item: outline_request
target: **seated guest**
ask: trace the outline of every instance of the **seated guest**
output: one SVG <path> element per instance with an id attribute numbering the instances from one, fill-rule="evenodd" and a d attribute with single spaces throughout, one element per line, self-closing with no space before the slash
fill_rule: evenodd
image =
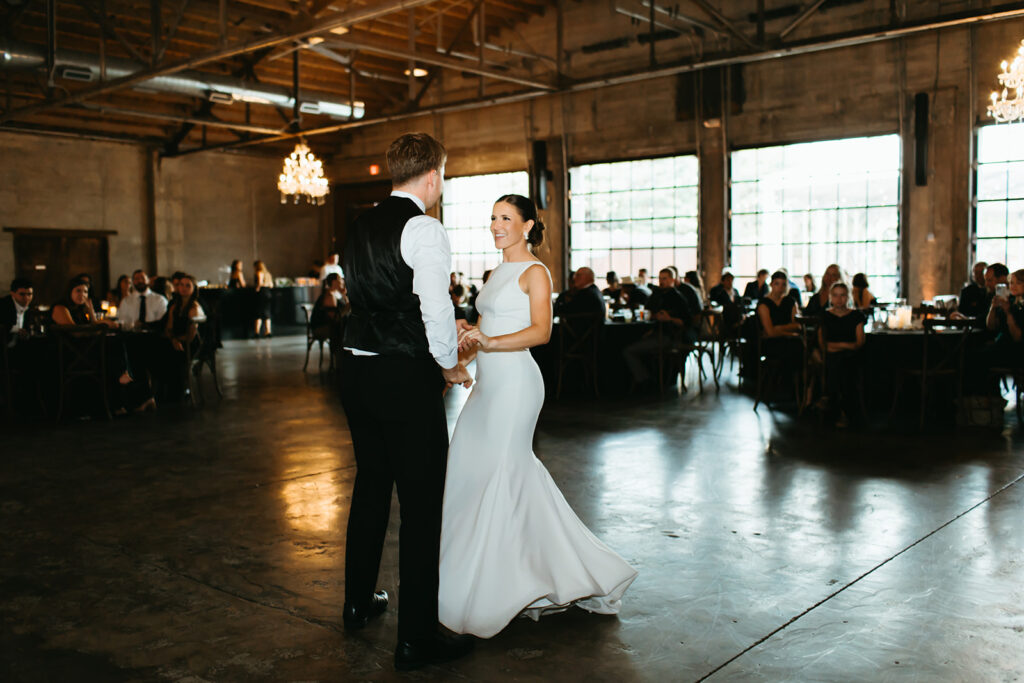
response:
<path id="1" fill-rule="evenodd" d="M 1004 289 L 997 286 L 986 320 L 987 329 L 996 334 L 994 345 L 1006 352 L 998 354 L 1008 361 L 1012 359 L 1011 348 L 1018 356 L 1024 349 L 1019 344 L 1022 340 L 1022 330 L 1024 330 L 1024 270 L 1017 270 L 1009 279 L 1008 286 Z M 1011 365 L 1021 365 L 1024 357 L 1018 359 Z"/>
<path id="2" fill-rule="evenodd" d="M 727 271 L 722 276 L 721 281 L 710 290 L 709 295 L 709 299 L 712 304 L 724 307 L 729 306 L 738 306 L 740 298 L 738 291 L 733 287 L 734 281 L 734 277 L 732 273 Z"/>
<path id="3" fill-rule="evenodd" d="M 999 263 L 993 263 L 986 268 L 985 275 L 985 282 L 987 291 L 986 314 L 991 306 L 992 300 L 999 285 L 1008 285 L 1009 270 L 1006 265 Z"/>
<path id="4" fill-rule="evenodd" d="M 149 286 L 149 279 L 144 270 L 138 269 L 132 273 L 132 286 L 134 291 L 129 294 L 119 307 L 118 318 L 131 326 L 142 326 L 156 323 L 164 318 L 169 304 L 166 299 L 158 293 L 151 290 Z"/>
<path id="5" fill-rule="evenodd" d="M 631 308 L 636 308 L 642 305 L 646 307 L 652 294 L 652 290 L 648 285 L 646 279 L 646 269 L 640 269 L 644 276 L 644 283 L 639 282 L 639 274 L 637 280 L 632 282 L 632 285 L 627 292 L 628 302 Z"/>
<path id="6" fill-rule="evenodd" d="M 19 335 L 26 334 L 32 319 L 30 308 L 34 293 L 32 282 L 25 278 L 16 278 L 11 282 L 9 295 L 0 299 L 0 338 L 4 338 L 8 335 Z"/>
<path id="7" fill-rule="evenodd" d="M 120 307 L 125 298 L 131 293 L 131 283 L 130 278 L 126 275 L 122 275 L 118 278 L 116 287 L 110 290 L 107 295 L 106 299 L 109 304 Z"/>
<path id="8" fill-rule="evenodd" d="M 184 352 L 185 346 L 191 346 L 194 353 L 198 344 L 198 328 L 196 320 L 205 318 L 205 314 L 198 300 L 199 288 L 194 277 L 184 273 L 178 273 L 177 296 L 168 310 L 166 326 L 164 330 L 166 336 L 170 339 L 172 348 L 177 352 Z"/>
<path id="9" fill-rule="evenodd" d="M 450 295 L 454 310 L 455 320 L 463 320 L 467 319 L 467 312 L 465 306 L 466 295 L 464 286 L 460 284 L 455 284 L 450 291 Z"/>
<path id="10" fill-rule="evenodd" d="M 592 313 L 603 316 L 606 314 L 605 304 L 601 292 L 595 284 L 595 276 L 593 270 L 588 267 L 581 267 L 575 271 L 570 289 L 560 294 L 554 305 L 554 315 L 561 316 L 582 313 Z"/>
<path id="11" fill-rule="evenodd" d="M 662 350 L 682 343 L 691 342 L 696 338 L 696 329 L 690 322 L 693 318 L 693 314 L 686 300 L 675 286 L 677 274 L 670 266 L 659 271 L 659 288 L 653 292 L 649 302 L 649 308 L 653 313 L 654 319 L 668 328 L 668 334 L 659 334 L 655 331 L 648 332 L 644 337 L 625 348 L 623 353 L 631 374 L 634 388 L 647 382 L 650 378 L 650 372 L 647 366 L 649 358 L 660 354 Z"/>
<path id="12" fill-rule="evenodd" d="M 315 336 L 323 338 L 330 338 L 335 327 L 339 324 L 346 305 L 342 288 L 342 278 L 336 273 L 331 273 L 324 280 L 321 293 L 314 304 L 309 322 Z"/>
<path id="13" fill-rule="evenodd" d="M 985 279 L 985 274 L 988 263 L 978 262 L 973 265 L 971 282 L 960 291 L 957 309 L 960 314 L 967 317 L 980 318 L 987 314 L 989 302 Z"/>
<path id="14" fill-rule="evenodd" d="M 698 317 L 703 308 L 703 298 L 701 292 L 695 287 L 684 279 L 680 278 L 678 269 L 674 266 L 667 267 L 674 275 L 675 286 L 686 302 L 690 317 L 686 322 L 688 327 L 694 327 Z"/>
<path id="15" fill-rule="evenodd" d="M 206 317 L 198 298 L 199 290 L 195 277 L 178 271 L 177 276 L 176 294 L 167 311 L 164 334 L 170 342 L 170 352 L 161 370 L 162 378 L 168 397 L 179 397 L 183 395 L 185 377 L 182 371 L 189 372 L 190 368 L 185 367 L 186 359 L 186 347 L 193 356 L 198 351 L 201 342 L 198 330 L 198 322 Z"/>
<path id="16" fill-rule="evenodd" d="M 816 291 L 816 287 L 814 277 L 811 273 L 806 273 L 803 277 L 804 287 L 802 291 L 812 293 Z"/>
<path id="17" fill-rule="evenodd" d="M 112 407 L 115 413 L 121 414 L 129 410 L 140 412 L 156 407 L 147 383 L 140 381 L 135 381 L 129 367 L 124 345 L 115 339 L 107 342 L 106 364 L 108 375 L 108 394 L 112 399 Z M 109 320 L 97 321 L 89 294 L 89 282 L 83 278 L 75 278 L 69 284 L 67 294 L 61 301 L 54 305 L 51 314 L 53 322 L 59 326 L 89 325 L 97 323 L 115 326 L 117 322 Z"/>
<path id="18" fill-rule="evenodd" d="M 698 272 L 694 270 L 685 272 L 683 280 L 697 291 L 699 295 L 702 309 L 704 308 L 708 300 L 707 292 L 706 292 L 701 278 Z"/>
<path id="19" fill-rule="evenodd" d="M 860 311 L 849 308 L 849 292 L 846 283 L 838 282 L 831 287 L 830 308 L 824 312 L 819 333 L 819 345 L 825 352 L 825 378 L 828 407 L 827 418 L 832 424 L 841 419 L 840 408 L 845 415 L 845 420 L 859 422 L 862 418 L 860 389 L 858 379 L 862 361 L 861 351 L 866 341 L 864 330 L 866 318 Z M 840 426 L 845 426 L 844 422 L 840 421 Z"/>
<path id="20" fill-rule="evenodd" d="M 756 302 L 768 294 L 769 290 L 768 277 L 769 271 L 765 269 L 759 269 L 756 275 L 756 280 L 747 283 L 742 297 L 752 302 Z"/>
<path id="21" fill-rule="evenodd" d="M 228 289 L 242 289 L 246 287 L 246 282 L 244 276 L 243 262 L 237 259 L 232 261 L 228 284 Z"/>
<path id="22" fill-rule="evenodd" d="M 635 281 L 635 285 L 645 287 L 649 290 L 651 289 L 649 280 L 648 276 L 648 272 L 646 268 L 640 268 L 637 273 Z"/>
<path id="23" fill-rule="evenodd" d="M 864 273 L 856 273 L 852 280 L 852 296 L 854 307 L 859 310 L 870 309 L 874 307 L 877 303 L 876 299 L 869 289 L 868 281 Z"/>
<path id="24" fill-rule="evenodd" d="M 712 305 L 721 306 L 724 326 L 724 330 L 730 337 L 734 335 L 742 318 L 740 307 L 741 299 L 737 290 L 733 287 L 734 277 L 731 272 L 726 271 L 722 276 L 721 281 L 709 291 L 709 300 Z"/>
<path id="25" fill-rule="evenodd" d="M 803 359 L 803 345 L 799 338 L 801 327 L 795 320 L 797 306 L 788 294 L 789 286 L 788 276 L 782 271 L 776 271 L 771 277 L 768 294 L 760 300 L 756 308 L 757 320 L 760 326 L 762 339 L 762 350 L 767 358 L 781 361 L 783 376 L 794 377 L 802 371 Z"/>
<path id="26" fill-rule="evenodd" d="M 624 304 L 624 292 L 617 274 L 615 271 L 607 271 L 606 278 L 607 287 L 602 292 L 602 296 L 610 298 L 613 306 Z"/>
<path id="27" fill-rule="evenodd" d="M 830 304 L 830 294 L 832 285 L 842 279 L 841 271 L 837 264 L 830 264 L 823 275 L 820 288 L 809 301 L 805 309 L 805 314 L 810 317 L 819 316 L 827 309 Z"/>

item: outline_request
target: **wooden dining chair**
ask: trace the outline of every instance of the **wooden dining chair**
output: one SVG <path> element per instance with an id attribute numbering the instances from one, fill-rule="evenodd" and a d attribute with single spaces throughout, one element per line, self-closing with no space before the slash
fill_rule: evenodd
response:
<path id="1" fill-rule="evenodd" d="M 961 401 L 964 369 L 965 352 L 971 331 L 976 324 L 975 319 L 930 319 L 923 319 L 923 338 L 920 364 L 898 368 L 896 376 L 896 387 L 893 393 L 893 401 L 889 415 L 890 422 L 895 413 L 903 386 L 910 379 L 916 379 L 920 389 L 919 428 L 923 431 L 930 391 L 939 380 L 950 380 L 954 387 L 954 397 L 956 401 Z M 941 327 L 959 330 L 955 337 L 946 336 L 942 339 L 938 331 Z"/>
<path id="2" fill-rule="evenodd" d="M 556 399 L 561 396 L 564 375 L 568 367 L 579 365 L 583 372 L 585 383 L 591 384 L 595 398 L 599 397 L 598 378 L 598 353 L 600 333 L 604 323 L 604 316 L 598 313 L 577 313 L 560 316 L 558 352 L 558 365 Z"/>
<path id="3" fill-rule="evenodd" d="M 1007 380 L 1012 381 L 1015 398 L 1015 410 L 1018 422 L 1022 426 L 1024 426 L 1024 367 L 993 367 L 989 369 L 990 375 L 994 376 L 1005 386 Z"/>
<path id="4" fill-rule="evenodd" d="M 208 312 L 206 320 L 197 324 L 197 336 L 199 344 L 194 354 L 191 345 L 185 345 L 186 358 L 185 367 L 185 385 L 188 389 L 190 402 L 193 407 L 205 405 L 205 397 L 203 389 L 202 376 L 204 367 L 208 368 L 218 398 L 224 398 L 219 382 L 217 371 L 216 354 L 220 344 L 220 320 L 219 309 L 215 307 L 212 311 Z"/>
<path id="5" fill-rule="evenodd" d="M 87 384 L 96 385 L 102 411 L 107 419 L 111 419 L 108 392 L 106 353 L 106 344 L 109 328 L 102 325 L 82 325 L 78 326 L 62 326 L 55 328 L 58 353 L 59 387 L 56 421 L 61 419 L 66 401 L 73 387 L 77 385 Z"/>
<path id="6" fill-rule="evenodd" d="M 319 344 L 319 352 L 318 371 L 322 371 L 323 352 L 324 344 L 328 342 L 329 359 L 330 363 L 329 370 L 334 370 L 334 355 L 331 351 L 330 342 L 330 333 L 329 328 L 326 332 L 321 329 L 314 329 L 311 324 L 311 319 L 313 308 L 312 304 L 305 303 L 300 305 L 304 313 L 305 321 L 307 347 L 303 369 L 304 373 L 307 369 L 311 347 L 315 344 Z"/>
<path id="7" fill-rule="evenodd" d="M 755 402 L 753 408 L 756 411 L 760 404 L 764 403 L 770 406 L 769 396 L 766 392 L 775 389 L 782 374 L 783 366 L 783 359 L 779 357 L 773 357 L 767 353 L 766 342 L 761 325 L 757 323 L 756 328 L 756 373 Z M 795 397 L 799 407 L 802 403 L 804 381 L 803 376 L 797 372 L 793 378 Z M 801 343 L 803 356 L 806 362 L 806 347 L 803 336 L 791 339 Z M 780 341 L 785 338 L 778 338 Z"/>

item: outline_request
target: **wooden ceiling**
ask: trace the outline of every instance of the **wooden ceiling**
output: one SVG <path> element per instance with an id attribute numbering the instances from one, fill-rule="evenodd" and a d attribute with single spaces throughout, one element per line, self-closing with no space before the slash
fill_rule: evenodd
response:
<path id="1" fill-rule="evenodd" d="M 201 93 L 153 91 L 140 82 L 117 86 L 117 72 L 100 83 L 100 62 L 109 70 L 126 62 L 135 73 L 185 77 L 196 72 L 278 90 L 286 96 L 294 90 L 297 61 L 300 102 L 321 99 L 346 105 L 351 101 L 363 105 L 367 119 L 413 111 L 437 95 L 440 70 L 495 84 L 543 85 L 554 81 L 552 57 L 498 46 L 493 42 L 554 4 L 554 0 L 51 0 L 0 0 L 0 51 L 53 56 L 53 77 L 48 77 L 49 62 L 0 69 L 0 122 L 5 126 L 140 141 L 156 146 L 170 156 L 178 153 L 344 122 L 348 117 L 306 113 L 297 118 L 293 107 L 209 99 Z M 94 60 L 93 83 L 62 79 L 62 55 L 74 53 Z M 107 82 L 107 92 L 94 92 Z"/>

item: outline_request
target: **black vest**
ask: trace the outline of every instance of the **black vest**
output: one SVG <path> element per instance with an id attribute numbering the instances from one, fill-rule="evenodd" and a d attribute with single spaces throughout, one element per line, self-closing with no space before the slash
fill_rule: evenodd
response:
<path id="1" fill-rule="evenodd" d="M 412 199 L 391 196 L 360 216 L 349 229 L 343 250 L 342 264 L 351 305 L 351 314 L 345 329 L 343 341 L 344 346 L 382 355 L 427 358 L 431 357 L 420 309 L 420 299 L 412 291 L 413 271 L 401 257 L 401 238 L 408 220 L 423 213 Z"/>

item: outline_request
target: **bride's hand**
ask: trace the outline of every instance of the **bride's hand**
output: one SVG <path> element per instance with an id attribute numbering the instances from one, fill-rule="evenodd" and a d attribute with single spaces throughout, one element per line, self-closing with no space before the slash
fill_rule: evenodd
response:
<path id="1" fill-rule="evenodd" d="M 459 351 L 464 351 L 474 347 L 477 343 L 476 341 L 466 337 L 469 333 L 477 329 L 477 328 L 462 321 L 456 321 L 464 324 L 458 326 L 458 347 Z"/>
<path id="2" fill-rule="evenodd" d="M 463 342 L 468 345 L 477 344 L 482 350 L 489 351 L 493 346 L 493 339 L 483 334 L 478 328 L 475 327 L 465 331 L 460 335 L 460 347 Z"/>

